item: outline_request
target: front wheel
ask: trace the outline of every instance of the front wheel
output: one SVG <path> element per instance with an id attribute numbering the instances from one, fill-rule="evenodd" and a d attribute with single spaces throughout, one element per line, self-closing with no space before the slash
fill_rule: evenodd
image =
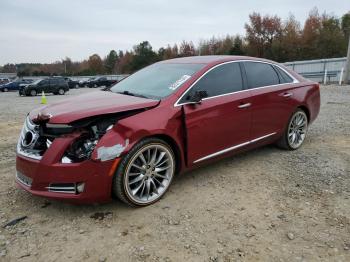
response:
<path id="1" fill-rule="evenodd" d="M 32 96 L 36 96 L 37 95 L 37 91 L 34 89 L 30 91 L 30 95 Z"/>
<path id="2" fill-rule="evenodd" d="M 155 138 L 148 138 L 135 145 L 123 158 L 118 167 L 114 178 L 113 187 L 114 194 L 122 201 L 132 206 L 144 206 L 149 205 L 157 201 L 165 194 L 171 183 L 175 173 L 176 163 L 173 151 L 169 145 L 163 140 Z"/>
<path id="3" fill-rule="evenodd" d="M 278 142 L 278 146 L 284 149 L 291 150 L 295 150 L 301 147 L 306 137 L 308 126 L 308 119 L 306 113 L 301 109 L 297 109 L 293 114 L 290 119 L 286 128 L 283 135 Z"/>

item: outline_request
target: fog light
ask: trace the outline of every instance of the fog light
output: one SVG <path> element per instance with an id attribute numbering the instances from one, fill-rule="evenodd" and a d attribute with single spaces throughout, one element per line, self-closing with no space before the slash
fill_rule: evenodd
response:
<path id="1" fill-rule="evenodd" d="M 76 185 L 76 189 L 78 193 L 82 193 L 83 192 L 85 187 L 85 183 L 81 182 L 82 183 L 77 183 Z"/>

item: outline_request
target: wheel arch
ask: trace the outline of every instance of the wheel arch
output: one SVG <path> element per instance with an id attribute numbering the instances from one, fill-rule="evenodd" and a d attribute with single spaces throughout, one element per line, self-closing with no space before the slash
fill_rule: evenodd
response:
<path id="1" fill-rule="evenodd" d="M 148 138 L 157 138 L 162 140 L 166 142 L 170 146 L 173 151 L 175 156 L 176 165 L 176 169 L 175 171 L 177 175 L 181 170 L 182 168 L 182 157 L 180 148 L 176 141 L 170 136 L 165 134 L 152 134 L 154 135 L 147 136 L 142 138 L 142 140 Z"/>
<path id="2" fill-rule="evenodd" d="M 301 105 L 296 108 L 299 109 L 300 109 L 304 111 L 307 117 L 309 123 L 310 121 L 310 112 L 308 108 L 304 105 Z"/>

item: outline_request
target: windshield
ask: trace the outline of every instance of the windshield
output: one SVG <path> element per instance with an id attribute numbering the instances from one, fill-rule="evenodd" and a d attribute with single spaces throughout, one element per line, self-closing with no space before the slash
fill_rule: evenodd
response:
<path id="1" fill-rule="evenodd" d="M 171 94 L 191 77 L 195 73 L 205 66 L 202 64 L 184 64 L 162 63 L 156 63 L 141 70 L 133 74 L 114 85 L 111 89 L 112 92 L 145 97 L 147 98 L 160 99 L 165 97 Z"/>
<path id="2" fill-rule="evenodd" d="M 39 79 L 32 82 L 33 86 L 35 84 L 37 84 L 41 81 L 43 80 L 41 79 Z"/>

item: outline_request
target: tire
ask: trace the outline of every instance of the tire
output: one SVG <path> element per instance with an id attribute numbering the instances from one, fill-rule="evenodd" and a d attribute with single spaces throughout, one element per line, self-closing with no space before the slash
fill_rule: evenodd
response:
<path id="1" fill-rule="evenodd" d="M 76 83 L 75 88 L 78 89 L 79 87 L 78 83 L 77 85 Z"/>
<path id="2" fill-rule="evenodd" d="M 92 87 L 97 88 L 98 87 L 97 84 L 93 84 L 95 85 Z"/>
<path id="3" fill-rule="evenodd" d="M 171 147 L 163 140 L 156 138 L 148 138 L 139 142 L 124 156 L 119 164 L 113 179 L 113 193 L 123 202 L 131 206 L 138 207 L 150 205 L 159 200 L 166 192 L 169 188 L 175 174 L 176 166 L 176 161 L 174 153 Z M 141 152 L 143 156 L 143 160 L 142 161 Z M 158 167 L 159 171 L 156 171 Z"/>
<path id="4" fill-rule="evenodd" d="M 36 96 L 37 95 L 37 91 L 34 89 L 33 88 L 30 92 L 31 97 L 32 96 Z"/>
<path id="5" fill-rule="evenodd" d="M 308 126 L 308 118 L 305 112 L 301 109 L 297 109 L 292 115 L 289 120 L 287 125 L 282 136 L 277 143 L 278 146 L 283 149 L 288 150 L 295 150 L 301 147 L 306 138 Z"/>
<path id="6" fill-rule="evenodd" d="M 59 89 L 58 90 L 58 94 L 60 95 L 64 95 L 65 94 L 65 90 L 61 88 Z"/>
<path id="7" fill-rule="evenodd" d="M 4 88 L 3 91 L 4 92 L 8 92 L 8 88 Z"/>

